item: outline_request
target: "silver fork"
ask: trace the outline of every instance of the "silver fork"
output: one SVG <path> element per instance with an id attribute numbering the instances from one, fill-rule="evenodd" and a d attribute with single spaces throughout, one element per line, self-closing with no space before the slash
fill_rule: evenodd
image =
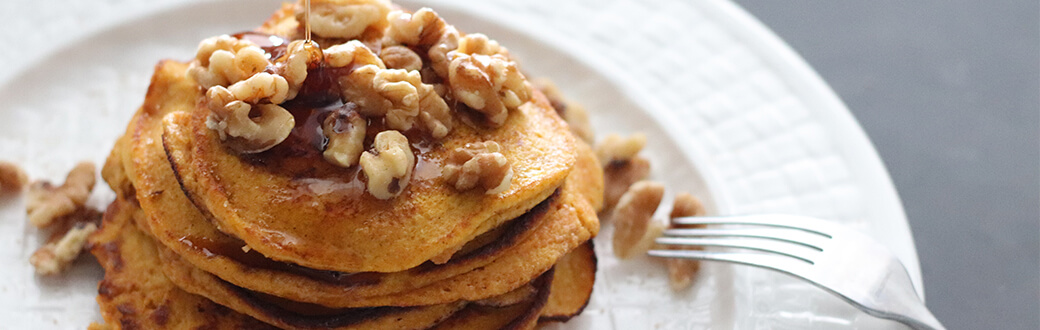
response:
<path id="1" fill-rule="evenodd" d="M 870 315 L 903 323 L 915 329 L 945 329 L 929 311 L 916 293 L 907 271 L 888 249 L 866 235 L 832 222 L 809 217 L 789 215 L 749 215 L 743 216 L 687 217 L 673 219 L 673 223 L 684 225 L 721 225 L 723 228 L 679 228 L 666 230 L 656 241 L 661 246 L 709 246 L 756 250 L 767 253 L 745 252 L 730 252 L 660 248 L 647 252 L 651 256 L 728 262 L 753 266 L 779 271 L 805 280 L 837 296 Z"/>

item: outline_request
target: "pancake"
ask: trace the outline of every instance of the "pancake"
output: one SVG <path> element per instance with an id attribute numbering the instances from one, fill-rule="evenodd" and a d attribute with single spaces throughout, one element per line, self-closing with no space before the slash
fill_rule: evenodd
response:
<path id="1" fill-rule="evenodd" d="M 358 303 L 355 298 L 396 292 L 418 287 L 483 266 L 505 253 L 516 253 L 511 247 L 526 239 L 530 233 L 542 223 L 561 213 L 558 205 L 542 207 L 543 211 L 514 220 L 506 238 L 499 237 L 495 243 L 441 265 L 429 264 L 403 272 L 379 274 L 369 273 L 350 276 L 271 261 L 255 251 L 242 252 L 243 243 L 220 232 L 197 211 L 180 191 L 158 143 L 159 118 L 164 115 L 161 108 L 145 107 L 131 121 L 129 136 L 131 151 L 119 153 L 124 147 L 122 140 L 113 151 L 113 157 L 121 157 L 127 164 L 139 200 L 145 214 L 140 227 L 148 230 L 167 247 L 175 251 L 194 265 L 240 286 L 295 300 L 340 307 L 348 306 L 342 302 Z M 581 183 L 569 186 L 586 190 L 597 187 L 599 166 L 586 146 L 586 154 L 570 179 Z M 153 86 L 163 86 L 166 94 L 182 86 L 168 85 L 163 76 L 175 76 L 183 73 L 183 64 L 169 61 L 159 64 Z M 113 187 L 128 185 L 117 180 L 108 180 Z M 106 172 L 119 173 L 113 164 L 105 167 Z M 553 234 L 550 228 L 543 228 L 541 236 Z M 543 268 L 553 263 L 552 259 L 543 259 Z M 549 198 L 554 203 L 559 205 L 560 199 Z M 594 235 L 597 228 L 586 228 Z M 555 210 L 550 213 L 544 209 Z"/>
<path id="2" fill-rule="evenodd" d="M 250 160 L 227 149 L 214 131 L 206 128 L 209 111 L 202 107 L 192 109 L 190 119 L 166 128 L 162 139 L 170 161 L 183 189 L 196 206 L 221 228 L 270 258 L 313 268 L 349 272 L 393 272 L 412 268 L 448 250 L 458 247 L 479 234 L 525 212 L 543 200 L 560 185 L 575 163 L 574 138 L 543 96 L 520 107 L 501 127 L 488 131 L 461 125 L 444 139 L 421 153 L 412 179 L 399 196 L 382 201 L 364 192 L 356 170 L 344 170 L 326 162 L 315 153 L 312 157 L 299 157 L 279 151 L 290 146 L 283 144 Z M 510 188 L 496 196 L 475 191 L 458 192 L 440 176 L 440 164 L 455 150 L 467 144 L 492 140 L 501 145 L 514 173 Z M 197 90 L 159 104 L 146 104 L 145 108 L 193 108 L 203 93 Z"/>

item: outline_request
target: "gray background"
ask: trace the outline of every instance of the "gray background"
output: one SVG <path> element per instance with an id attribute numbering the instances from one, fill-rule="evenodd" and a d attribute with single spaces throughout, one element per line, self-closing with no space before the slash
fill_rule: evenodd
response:
<path id="1" fill-rule="evenodd" d="M 843 99 L 872 140 L 890 172 L 905 207 L 920 257 L 929 309 L 950 329 L 1040 329 L 1040 163 L 1040 134 L 1040 4 L 1036 1 L 889 1 L 768 1 L 736 0 L 800 53 Z"/>

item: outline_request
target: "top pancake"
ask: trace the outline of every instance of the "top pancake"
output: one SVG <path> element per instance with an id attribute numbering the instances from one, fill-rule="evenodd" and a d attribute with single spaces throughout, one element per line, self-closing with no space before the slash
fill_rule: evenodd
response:
<path id="1" fill-rule="evenodd" d="M 326 162 L 317 154 L 302 155 L 284 150 L 294 147 L 281 145 L 261 154 L 243 156 L 229 150 L 214 131 L 206 128 L 207 109 L 200 105 L 204 93 L 197 88 L 185 88 L 175 81 L 164 97 L 147 99 L 144 108 L 161 109 L 165 108 L 190 109 L 190 119 L 185 125 L 166 125 L 163 140 L 169 159 L 186 194 L 221 230 L 241 239 L 249 246 L 270 258 L 312 268 L 348 272 L 394 272 L 414 267 L 433 257 L 457 248 L 481 233 L 522 214 L 546 198 L 561 185 L 575 163 L 575 142 L 567 127 L 541 93 L 512 113 L 504 125 L 493 130 L 461 124 L 445 138 L 425 145 L 418 145 L 417 164 L 410 182 L 399 196 L 386 200 L 379 200 L 366 193 L 356 168 L 338 168 Z M 495 196 L 477 191 L 458 192 L 440 175 L 442 162 L 455 150 L 467 144 L 495 140 L 515 172 L 509 189 Z M 185 77 L 167 77 L 164 79 L 189 79 Z"/>

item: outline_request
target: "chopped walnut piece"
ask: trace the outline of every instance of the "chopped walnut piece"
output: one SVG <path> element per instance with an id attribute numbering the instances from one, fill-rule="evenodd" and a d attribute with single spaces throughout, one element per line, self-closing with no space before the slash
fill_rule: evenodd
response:
<path id="1" fill-rule="evenodd" d="M 646 136 L 641 133 L 636 133 L 626 137 L 622 137 L 616 134 L 610 134 L 604 138 L 605 139 L 595 146 L 595 151 L 600 160 L 601 164 L 608 164 L 614 161 L 624 161 L 634 157 L 646 146 Z"/>
<path id="2" fill-rule="evenodd" d="M 353 101 L 359 105 L 361 113 L 369 117 L 385 117 L 387 126 L 392 129 L 405 131 L 411 129 L 419 112 L 419 105 L 420 97 L 419 93 L 422 83 L 418 72 L 392 69 L 381 69 L 374 65 L 365 65 L 353 71 L 350 75 L 341 78 L 342 94 L 343 99 Z"/>
<path id="3" fill-rule="evenodd" d="M 251 105 L 242 100 L 232 91 L 221 86 L 215 86 L 207 90 L 208 108 L 212 111 L 207 121 L 207 127 L 216 131 L 222 140 L 226 140 L 228 135 L 239 139 L 231 147 L 242 153 L 258 153 L 269 149 L 282 142 L 290 133 L 295 124 L 295 119 L 286 109 L 274 104 L 263 104 Z M 249 88 L 238 88 L 239 92 Z M 248 80 L 236 84 L 232 86 L 247 82 Z"/>
<path id="4" fill-rule="evenodd" d="M 419 86 L 419 91 L 421 98 L 419 106 L 420 110 L 419 117 L 425 128 L 429 132 L 433 138 L 442 138 L 448 134 L 454 128 L 454 120 L 452 116 L 451 110 L 439 93 L 437 93 L 435 87 L 427 84 L 423 84 Z"/>
<path id="5" fill-rule="evenodd" d="M 407 47 L 401 46 L 392 46 L 381 49 L 380 56 L 387 68 L 396 69 L 402 69 L 408 71 L 417 71 L 421 69 L 423 65 L 422 60 L 416 53 Z"/>
<path id="6" fill-rule="evenodd" d="M 198 47 L 195 60 L 189 66 L 187 74 L 204 88 L 208 88 L 219 85 L 224 86 L 246 79 L 257 73 L 263 72 L 270 63 L 264 51 L 255 44 L 246 40 L 242 40 L 226 35 L 221 35 L 203 40 Z"/>
<path id="7" fill-rule="evenodd" d="M 463 148 L 456 150 L 448 159 L 442 170 L 442 174 L 447 182 L 460 191 L 474 189 L 478 186 L 488 194 L 496 194 L 508 189 L 512 180 L 513 171 L 507 159 L 501 152 L 499 144 L 493 141 L 468 144 Z"/>
<path id="8" fill-rule="evenodd" d="M 28 182 L 28 175 L 18 166 L 16 164 L 4 161 L 0 161 L 0 194 L 4 194 L 12 192 L 21 192 Z"/>
<path id="9" fill-rule="evenodd" d="M 360 156 L 364 149 L 364 141 L 366 134 L 367 122 L 351 107 L 352 103 L 348 103 L 348 105 L 330 114 L 323 122 L 322 129 L 324 136 L 328 139 L 328 143 L 323 153 L 323 157 L 330 163 L 343 167 L 349 167 L 357 164 Z"/>
<path id="10" fill-rule="evenodd" d="M 38 228 L 46 227 L 52 224 L 58 219 L 68 215 L 83 207 L 89 196 L 96 182 L 95 165 L 89 162 L 83 162 L 78 164 L 69 172 L 64 183 L 60 186 L 55 186 L 49 182 L 43 181 L 37 181 L 31 184 L 29 188 L 26 206 L 29 222 Z"/>
<path id="11" fill-rule="evenodd" d="M 652 244 L 653 239 L 660 235 L 664 228 L 662 223 L 654 221 L 652 217 L 661 202 L 665 187 L 659 183 L 648 181 L 640 181 L 635 184 L 622 196 L 612 217 L 615 226 L 615 230 L 612 242 L 615 255 L 622 259 L 626 259 L 630 257 L 645 252 Z"/>
<path id="12" fill-rule="evenodd" d="M 673 289 L 677 290 L 681 290 L 689 287 L 692 283 L 693 278 L 699 270 L 700 263 L 696 260 L 673 258 L 668 258 L 664 260 L 667 266 L 670 283 Z M 705 210 L 699 199 L 687 193 L 680 193 L 675 198 L 672 210 L 670 214 L 670 219 L 692 216 L 702 216 L 706 214 Z M 677 227 L 674 222 L 669 226 Z"/>
<path id="13" fill-rule="evenodd" d="M 97 225 L 93 223 L 87 223 L 76 226 L 68 231 L 58 241 L 48 243 L 33 253 L 30 258 L 30 262 L 34 267 L 37 273 L 43 275 L 52 275 L 57 274 L 68 267 L 79 255 L 82 251 L 87 242 L 87 237 L 98 229 Z"/>
<path id="14" fill-rule="evenodd" d="M 363 152 L 360 158 L 361 169 L 367 177 L 367 186 L 370 194 L 379 199 L 388 199 L 401 193 L 409 183 L 415 162 L 415 158 L 406 137 L 397 131 L 389 130 L 378 133 L 375 138 L 373 152 Z"/>
<path id="15" fill-rule="evenodd" d="M 590 144 L 594 144 L 594 131 L 590 121 L 588 112 L 581 104 L 571 101 L 564 97 L 555 84 L 547 79 L 541 78 L 533 81 L 534 85 L 545 95 L 559 115 L 566 121 L 571 131 L 578 137 Z"/>
<path id="16" fill-rule="evenodd" d="M 450 67 L 452 59 L 448 54 L 457 49 L 460 37 L 460 33 L 452 26 L 448 25 L 444 25 L 436 41 L 432 44 L 427 52 L 431 68 L 435 71 L 437 75 L 446 80 L 450 78 Z"/>
<path id="17" fill-rule="evenodd" d="M 514 62 L 501 55 L 494 55 L 490 56 L 477 54 L 470 55 L 461 53 L 456 53 L 451 61 L 449 68 L 449 85 L 454 96 L 468 106 L 484 115 L 488 123 L 495 127 L 502 125 L 507 118 L 509 110 L 514 110 L 530 99 L 531 87 Z"/>
<path id="18" fill-rule="evenodd" d="M 638 156 L 625 161 L 613 161 L 604 165 L 604 210 L 608 211 L 612 209 L 631 185 L 639 181 L 647 178 L 650 172 L 650 162 L 646 159 Z"/>
<path id="19" fill-rule="evenodd" d="M 386 18 L 391 9 L 391 4 L 389 0 L 311 0 L 310 26 L 314 34 L 322 37 L 351 39 L 360 36 L 368 28 L 382 29 L 387 26 Z M 305 23 L 305 10 L 299 3 L 295 10 L 298 22 Z"/>

